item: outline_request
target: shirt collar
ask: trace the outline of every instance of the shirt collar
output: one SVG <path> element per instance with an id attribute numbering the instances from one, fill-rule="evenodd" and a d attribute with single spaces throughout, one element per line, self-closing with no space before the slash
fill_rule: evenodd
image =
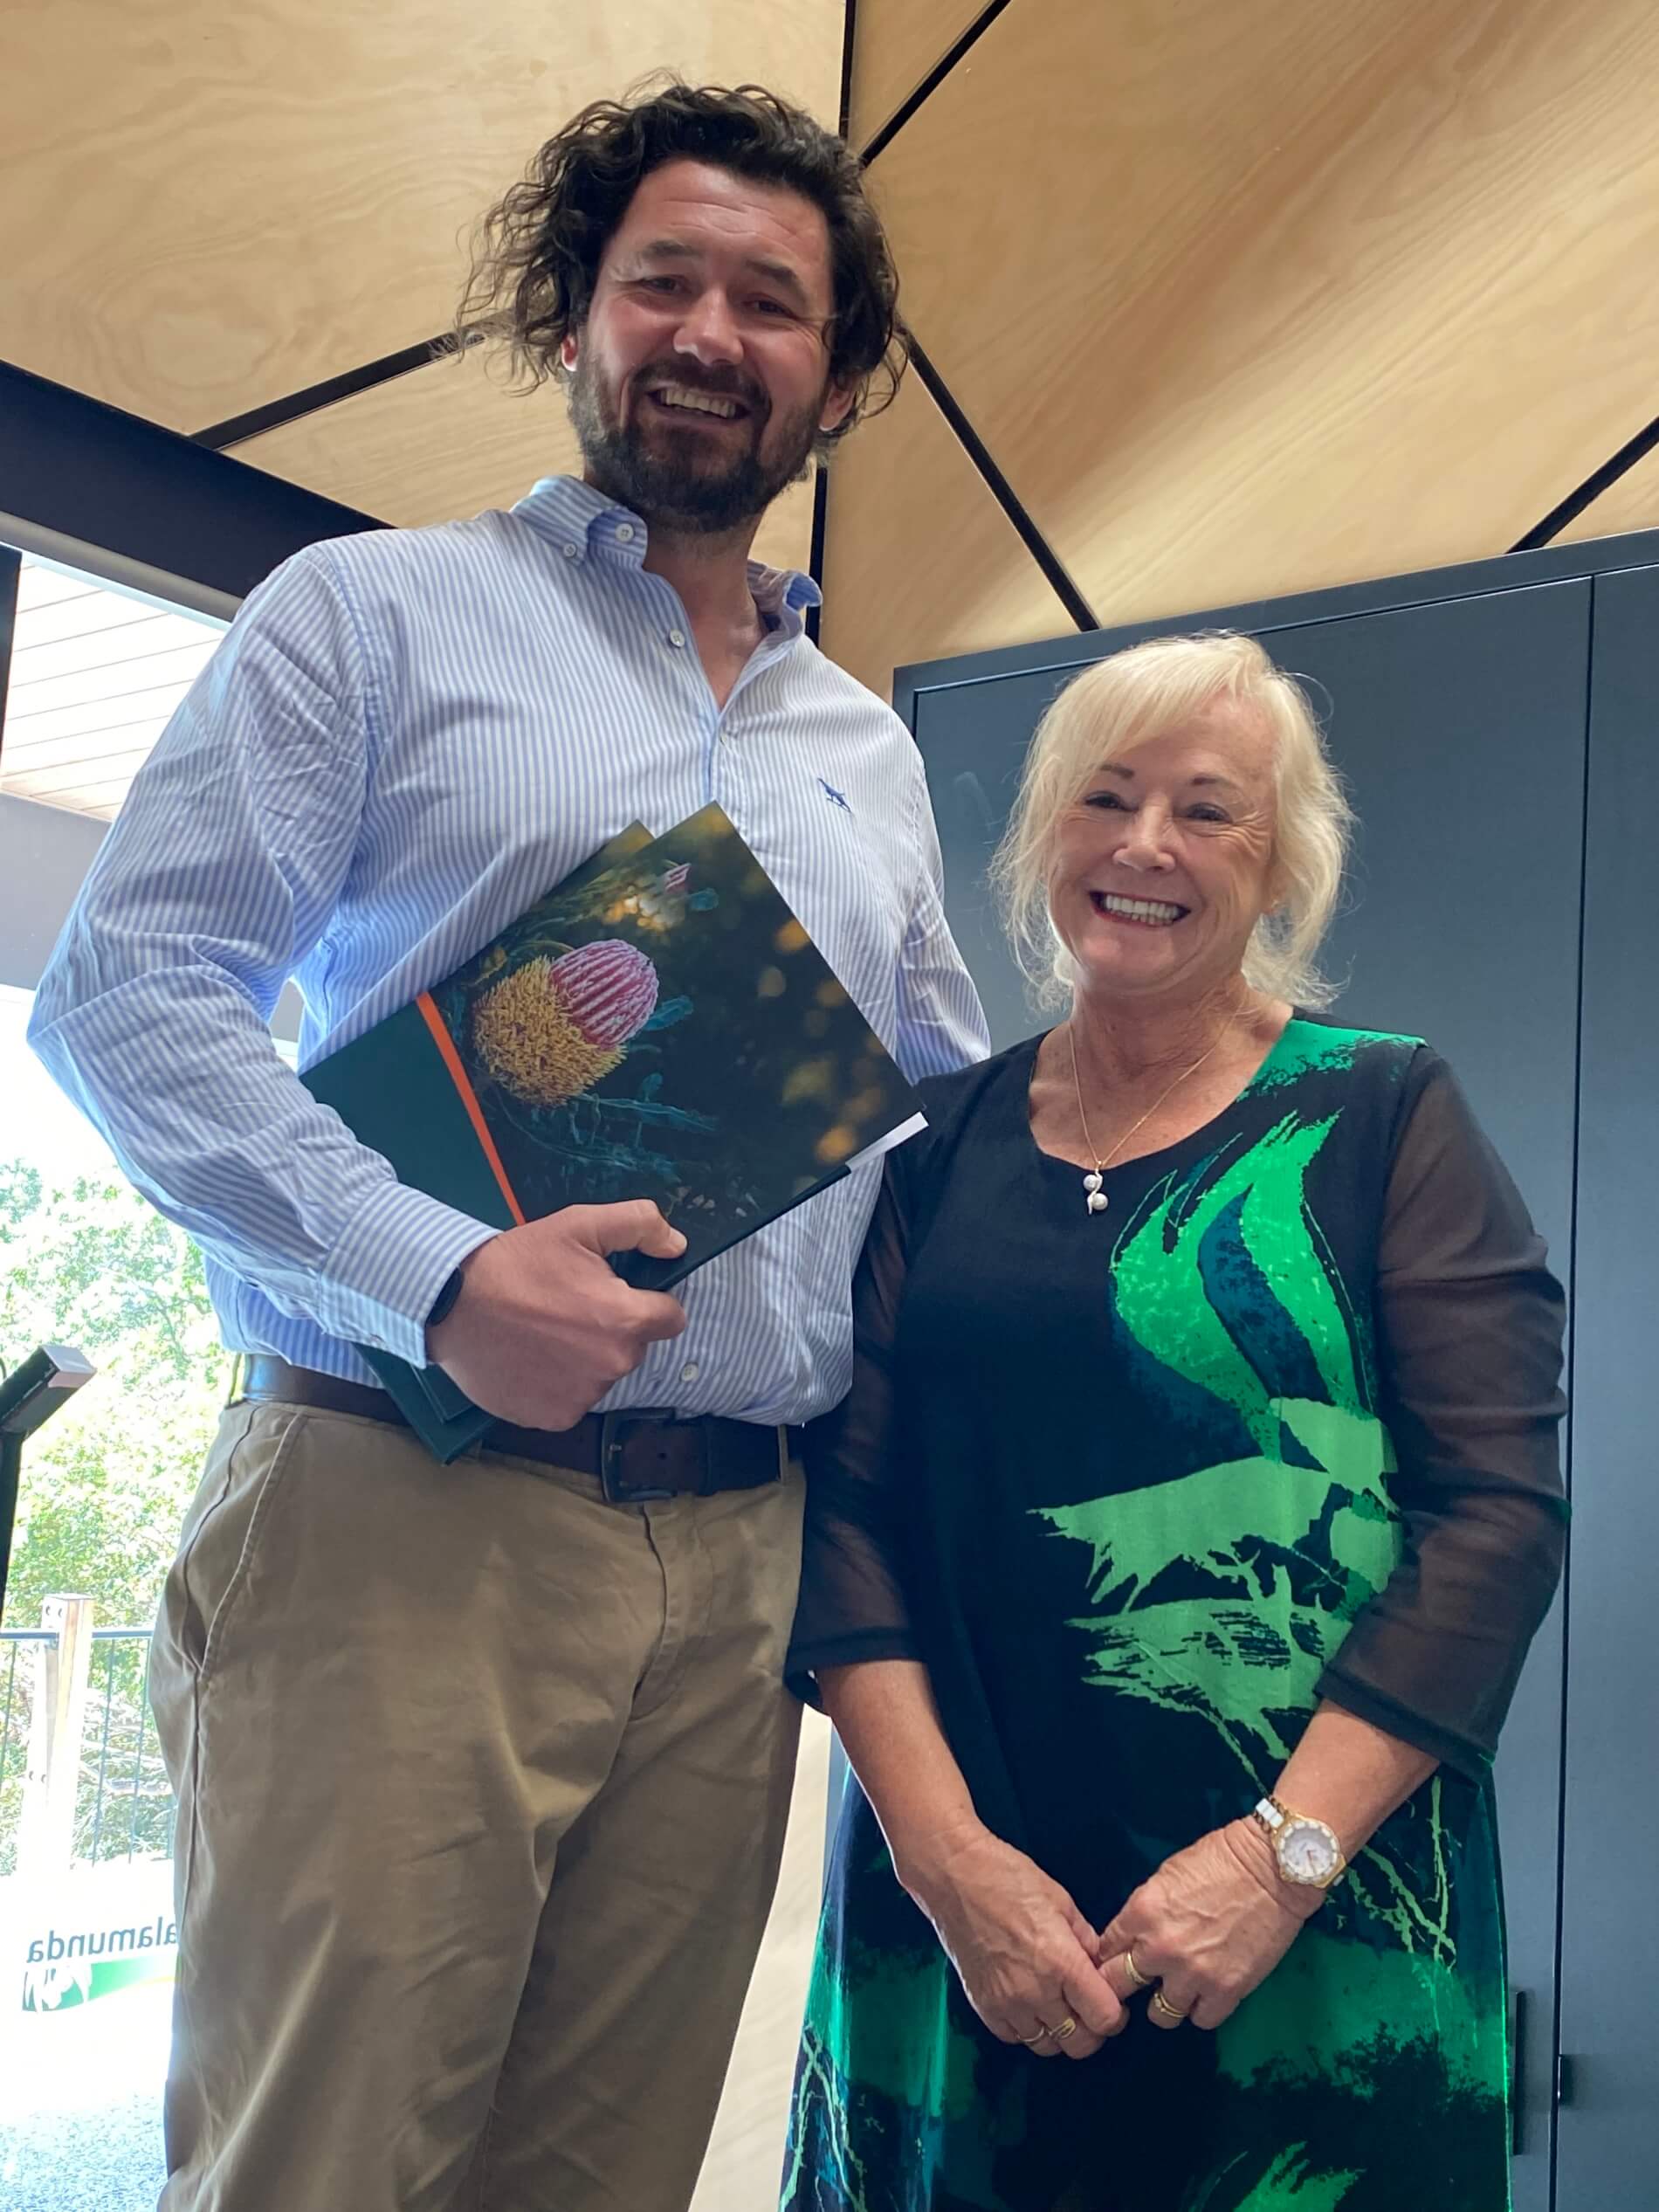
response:
<path id="1" fill-rule="evenodd" d="M 579 562 L 595 555 L 637 571 L 644 564 L 649 534 L 644 519 L 577 478 L 563 476 L 540 479 L 511 511 L 556 548 L 566 559 Z M 752 560 L 747 565 L 752 596 L 769 627 L 795 636 L 803 631 L 803 611 L 823 604 L 818 584 L 803 571 L 774 569 Z"/>

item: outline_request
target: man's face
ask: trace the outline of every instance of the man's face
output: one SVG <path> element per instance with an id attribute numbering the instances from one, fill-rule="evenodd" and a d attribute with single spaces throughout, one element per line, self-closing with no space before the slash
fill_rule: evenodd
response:
<path id="1" fill-rule="evenodd" d="M 567 339 L 561 359 L 570 376 L 569 402 L 590 482 L 613 500 L 678 532 L 730 532 L 754 520 L 806 465 L 817 432 L 841 421 L 854 396 L 830 386 L 826 335 L 833 302 L 827 223 L 818 207 L 789 189 L 755 182 L 709 164 L 680 159 L 651 172 L 639 186 L 602 258 L 589 315 L 579 335 Z"/>

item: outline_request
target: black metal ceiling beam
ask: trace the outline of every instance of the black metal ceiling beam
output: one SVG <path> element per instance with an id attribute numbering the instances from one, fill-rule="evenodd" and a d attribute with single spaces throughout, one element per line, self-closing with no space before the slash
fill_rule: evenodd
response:
<path id="1" fill-rule="evenodd" d="M 1659 444 L 1659 417 L 1655 418 L 1587 478 L 1509 549 L 1512 552 L 1532 551 L 1547 544 Z"/>
<path id="2" fill-rule="evenodd" d="M 193 443 L 220 451 L 422 368 L 435 361 L 451 357 L 458 348 L 453 333 L 444 334 L 377 359 L 192 433 Z"/>
<path id="3" fill-rule="evenodd" d="M 1012 0 L 991 0 L 866 144 L 859 158 L 866 165 L 875 160 L 1010 3 Z M 844 134 L 847 121 L 843 112 L 843 131 Z"/>
<path id="4" fill-rule="evenodd" d="M 829 489 L 827 470 L 821 463 L 815 470 L 808 572 L 822 585 L 827 534 Z M 839 136 L 845 141 L 849 128 L 857 0 L 844 0 L 837 128 Z M 807 610 L 804 623 L 808 636 L 816 645 L 820 638 L 822 610 L 816 607 Z"/>
<path id="5" fill-rule="evenodd" d="M 1042 534 L 922 348 L 912 338 L 912 368 L 934 400 L 975 467 L 1075 623 L 1084 631 L 1099 628 L 1099 622 L 1083 594 L 1045 537 Z"/>
<path id="6" fill-rule="evenodd" d="M 241 598 L 299 545 L 382 526 L 375 518 L 204 447 L 193 439 L 0 362 L 0 511 L 44 532 L 115 554 L 144 567 Z"/>

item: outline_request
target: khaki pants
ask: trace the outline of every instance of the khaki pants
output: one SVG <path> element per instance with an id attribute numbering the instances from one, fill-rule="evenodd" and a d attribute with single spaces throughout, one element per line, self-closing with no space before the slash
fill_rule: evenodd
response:
<path id="1" fill-rule="evenodd" d="M 789 1800 L 799 1713 L 780 1680 L 798 1575 L 801 1483 L 619 1508 L 587 1477 L 489 1454 L 440 1468 L 403 1431 L 366 1419 L 276 1404 L 228 1409 L 168 1581 L 153 1657 L 153 1703 L 180 1805 L 176 1865 L 181 1946 L 162 2212 L 682 2212 L 692 2195 L 775 1879 Z"/>

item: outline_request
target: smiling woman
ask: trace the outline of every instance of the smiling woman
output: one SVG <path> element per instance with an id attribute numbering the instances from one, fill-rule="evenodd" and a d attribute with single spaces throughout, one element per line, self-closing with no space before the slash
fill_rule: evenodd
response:
<path id="1" fill-rule="evenodd" d="M 1271 994 L 1310 1007 L 1325 1004 L 1330 996 L 1316 959 L 1340 888 L 1352 816 L 1304 692 L 1253 640 L 1238 635 L 1156 640 L 1098 663 L 1059 693 L 1034 740 L 1011 823 L 994 865 L 1011 939 L 1041 1004 L 1064 1005 L 1078 968 L 1049 906 L 1055 827 L 1077 807 L 1142 815 L 1141 836 L 1128 844 L 1125 871 L 1146 872 L 1135 855 L 1149 851 L 1152 873 L 1161 878 L 1189 863 L 1205 874 L 1207 842 L 1236 853 L 1239 831 L 1258 850 L 1268 810 L 1272 817 L 1273 874 L 1250 886 L 1259 906 L 1238 960 L 1247 981 Z M 1112 889 L 1174 893 L 1166 883 L 1119 882 Z M 1180 849 L 1144 842 L 1156 827 L 1177 835 Z"/>
<path id="2" fill-rule="evenodd" d="M 1504 1985 L 1489 1761 L 1525 1650 L 1559 1572 L 1560 1294 L 1524 1208 L 1443 1063 L 1420 1038 L 1336 1025 L 1304 1010 L 1339 880 L 1348 812 L 1304 699 L 1254 643 L 1215 637 L 1162 640 L 1101 661 L 1061 694 L 1035 740 L 1000 872 L 1025 961 L 1067 1017 L 978 1068 L 922 1085 L 929 1129 L 893 1157 L 858 1277 L 853 1389 L 810 1444 L 808 1537 L 790 1678 L 823 1699 L 864 1787 L 846 1800 L 803 2039 L 784 2212 L 1291 2212 L 1438 2202 L 1499 2212 L 1508 2204 Z"/>

